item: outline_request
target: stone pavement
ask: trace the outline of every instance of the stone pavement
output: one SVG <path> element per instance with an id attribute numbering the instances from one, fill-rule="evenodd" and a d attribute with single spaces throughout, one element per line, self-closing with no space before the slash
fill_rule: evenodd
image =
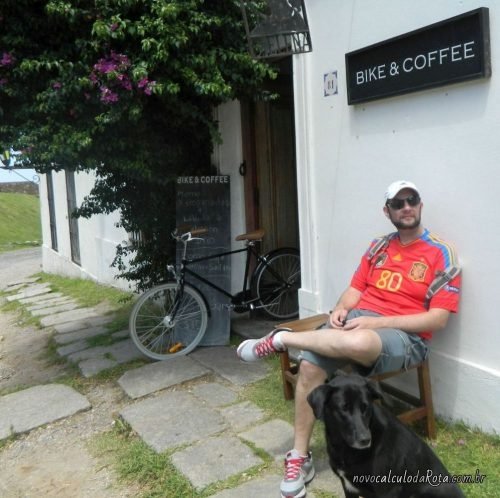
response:
<path id="1" fill-rule="evenodd" d="M 214 494 L 214 498 L 247 498 L 279 496 L 283 456 L 293 445 L 293 426 L 280 419 L 269 419 L 261 409 L 248 401 L 240 402 L 239 395 L 250 384 L 266 377 L 270 365 L 266 362 L 247 364 L 237 360 L 234 347 L 200 347 L 189 355 L 162 362 L 152 362 L 126 371 L 117 382 L 131 401 L 118 415 L 156 452 L 171 451 L 173 464 L 190 482 L 197 491 L 210 485 L 250 471 L 261 464 L 265 470 L 242 485 Z M 91 377 L 105 370 L 143 357 L 130 340 L 126 330 L 110 333 L 105 325 L 114 318 L 107 309 L 82 308 L 73 300 L 51 290 L 49 286 L 30 278 L 13 282 L 5 290 L 10 293 L 6 300 L 20 302 L 28 311 L 41 318 L 42 326 L 51 328 L 59 355 L 76 364 L 84 377 Z M 92 408 L 86 397 L 69 387 L 57 384 L 34 387 L 0 397 L 0 440 Z M 308 497 L 315 498 L 314 489 L 322 489 L 343 496 L 340 483 L 330 470 L 324 457 L 316 462 L 317 476 L 309 486 Z M 272 322 L 263 322 L 260 330 L 255 331 L 255 323 L 244 318 L 234 321 L 233 328 L 243 336 L 261 335 L 272 327 Z M 263 465 L 264 461 L 254 447 L 265 452 L 274 461 L 275 465 Z"/>

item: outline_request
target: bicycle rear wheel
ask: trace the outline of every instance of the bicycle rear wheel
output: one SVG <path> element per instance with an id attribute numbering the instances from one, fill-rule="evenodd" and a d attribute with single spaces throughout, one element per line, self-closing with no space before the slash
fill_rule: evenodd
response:
<path id="1" fill-rule="evenodd" d="M 252 293 L 259 299 L 256 303 L 257 307 L 262 309 L 270 318 L 277 319 L 289 319 L 298 316 L 299 307 L 298 304 L 298 292 L 301 283 L 300 264 L 300 258 L 299 251 L 293 248 L 283 248 L 270 252 L 266 257 L 266 263 L 261 262 L 257 267 L 252 278 Z"/>
<path id="2" fill-rule="evenodd" d="M 208 309 L 200 292 L 186 283 L 181 296 L 178 284 L 173 282 L 157 286 L 144 293 L 138 300 L 132 310 L 129 321 L 129 328 L 131 337 L 134 343 L 143 354 L 155 360 L 164 360 L 187 354 L 195 348 L 201 340 L 207 328 Z"/>

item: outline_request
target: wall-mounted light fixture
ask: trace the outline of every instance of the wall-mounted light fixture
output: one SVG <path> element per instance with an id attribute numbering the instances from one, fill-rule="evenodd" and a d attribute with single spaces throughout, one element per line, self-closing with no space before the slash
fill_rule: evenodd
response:
<path id="1" fill-rule="evenodd" d="M 294 54 L 304 53 L 312 51 L 312 46 L 305 8 L 304 0 L 276 0 L 250 1 L 240 0 L 244 23 L 250 52 L 254 58 L 277 58 Z"/>

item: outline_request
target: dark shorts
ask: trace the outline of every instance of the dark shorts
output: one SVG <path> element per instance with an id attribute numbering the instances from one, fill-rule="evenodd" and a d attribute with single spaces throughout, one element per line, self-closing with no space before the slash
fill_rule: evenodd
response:
<path id="1" fill-rule="evenodd" d="M 429 353 L 428 342 L 416 334 L 408 334 L 399 329 L 387 328 L 375 329 L 382 342 L 382 352 L 374 364 L 370 367 L 365 367 L 350 360 L 327 357 L 307 351 L 300 351 L 299 360 L 306 360 L 322 368 L 327 373 L 328 378 L 332 377 L 335 371 L 352 364 L 353 369 L 359 373 L 366 376 L 383 373 L 407 369 L 425 360 Z M 380 316 L 379 314 L 365 310 L 354 309 L 349 312 L 348 319 L 354 318 L 360 316 Z"/>

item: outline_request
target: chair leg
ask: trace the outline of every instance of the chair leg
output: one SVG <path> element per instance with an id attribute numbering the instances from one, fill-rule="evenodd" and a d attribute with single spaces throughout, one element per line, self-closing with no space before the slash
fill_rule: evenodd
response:
<path id="1" fill-rule="evenodd" d="M 436 426 L 433 405 L 431 385 L 429 365 L 429 361 L 427 359 L 422 365 L 418 367 L 418 379 L 421 403 L 426 409 L 426 432 L 429 439 L 436 439 Z"/>

